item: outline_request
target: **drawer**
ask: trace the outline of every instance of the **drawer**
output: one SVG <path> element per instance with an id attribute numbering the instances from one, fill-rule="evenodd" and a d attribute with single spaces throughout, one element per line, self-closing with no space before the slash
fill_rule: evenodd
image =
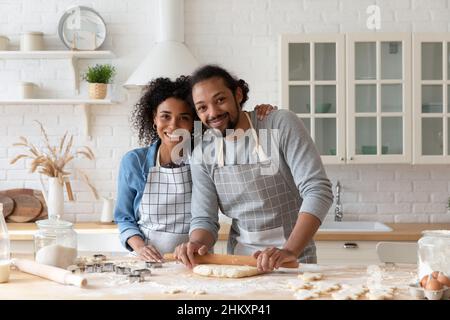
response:
<path id="1" fill-rule="evenodd" d="M 316 241 L 318 264 L 378 264 L 379 260 L 376 251 L 376 247 L 377 241 Z"/>

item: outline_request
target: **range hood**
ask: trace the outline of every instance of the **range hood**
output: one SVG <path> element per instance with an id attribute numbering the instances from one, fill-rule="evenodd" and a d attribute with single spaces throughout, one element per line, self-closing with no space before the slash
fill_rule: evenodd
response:
<path id="1" fill-rule="evenodd" d="M 131 75 L 123 86 L 127 89 L 139 88 L 146 85 L 151 80 L 158 77 L 167 77 L 174 80 L 181 75 L 189 75 L 199 66 L 198 62 L 184 43 L 184 0 L 158 0 L 158 17 L 159 17 L 157 42 L 145 59 Z"/>

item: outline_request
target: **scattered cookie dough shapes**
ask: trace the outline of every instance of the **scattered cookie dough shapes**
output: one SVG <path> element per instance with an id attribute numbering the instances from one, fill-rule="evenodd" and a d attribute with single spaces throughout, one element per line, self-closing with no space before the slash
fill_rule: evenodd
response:
<path id="1" fill-rule="evenodd" d="M 308 282 L 320 280 L 324 277 L 323 276 L 321 273 L 314 273 L 304 272 L 303 274 L 299 274 L 298 277 L 299 278 L 306 282 Z"/>
<path id="2" fill-rule="evenodd" d="M 249 266 L 228 265 L 206 264 L 202 264 L 204 265 L 199 265 L 193 268 L 194 273 L 202 276 L 224 278 L 239 278 L 255 276 L 264 273 L 260 271 L 255 267 Z"/>

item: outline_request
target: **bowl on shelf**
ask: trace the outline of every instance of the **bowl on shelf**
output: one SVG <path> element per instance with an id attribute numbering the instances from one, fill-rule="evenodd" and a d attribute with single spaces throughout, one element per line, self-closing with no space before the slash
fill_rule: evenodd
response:
<path id="1" fill-rule="evenodd" d="M 369 145 L 371 146 L 365 145 L 364 144 L 361 148 L 362 154 L 367 155 L 376 155 L 377 153 L 377 146 Z M 382 146 L 382 154 L 387 154 L 388 150 L 388 146 Z"/>
<path id="2" fill-rule="evenodd" d="M 315 113 L 328 113 L 331 108 L 332 104 L 330 103 L 320 103 L 316 105 L 315 109 Z M 310 113 L 310 104 L 306 104 L 307 108 L 307 112 Z"/>

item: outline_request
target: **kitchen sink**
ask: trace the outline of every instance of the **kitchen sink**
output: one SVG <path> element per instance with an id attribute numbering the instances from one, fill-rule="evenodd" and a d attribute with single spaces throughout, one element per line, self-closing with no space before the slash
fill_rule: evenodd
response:
<path id="1" fill-rule="evenodd" d="M 318 231 L 327 232 L 391 232 L 392 228 L 380 222 L 366 221 L 339 221 L 341 222 L 333 221 L 324 221 Z"/>

